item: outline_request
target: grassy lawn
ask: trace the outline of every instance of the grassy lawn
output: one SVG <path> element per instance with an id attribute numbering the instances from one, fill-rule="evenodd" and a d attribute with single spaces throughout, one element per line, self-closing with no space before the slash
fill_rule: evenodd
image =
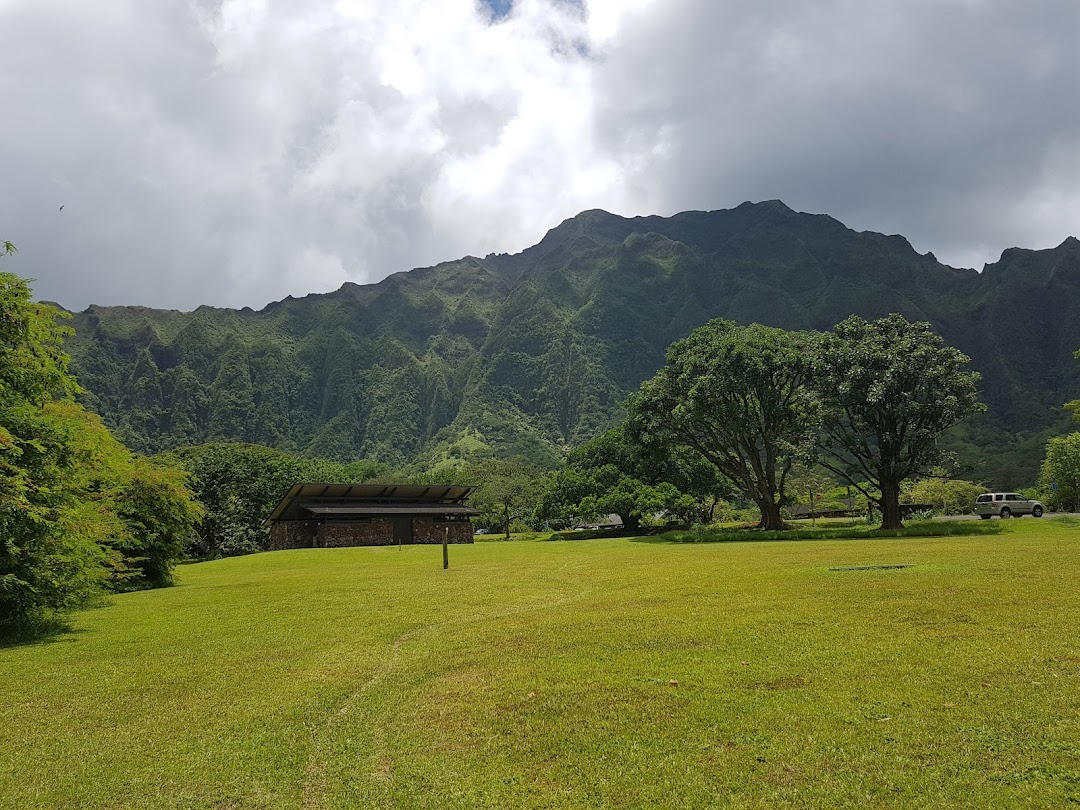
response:
<path id="1" fill-rule="evenodd" d="M 998 533 L 937 537 L 719 543 L 612 540 L 494 543 L 451 548 L 451 570 L 443 572 L 439 547 L 285 551 L 182 567 L 176 588 L 114 597 L 107 606 L 76 615 L 73 631 L 46 643 L 0 649 L 0 808 L 181 808 L 965 807 L 980 808 L 1060 807 L 1080 802 L 1080 529 L 1074 521 L 1006 521 Z M 911 564 L 894 570 L 830 571 L 835 567 Z"/>

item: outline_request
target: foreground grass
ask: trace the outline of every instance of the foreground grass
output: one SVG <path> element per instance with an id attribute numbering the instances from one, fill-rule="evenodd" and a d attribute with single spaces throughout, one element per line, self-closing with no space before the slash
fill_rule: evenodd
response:
<path id="1" fill-rule="evenodd" d="M 443 572 L 439 547 L 289 551 L 183 567 L 177 588 L 115 597 L 110 606 L 78 615 L 74 631 L 50 643 L 0 649 L 0 807 L 288 808 L 725 807 L 1056 807 L 1080 801 L 1080 545 L 1074 524 L 1010 521 L 999 535 L 691 544 L 603 540 L 574 543 L 487 543 L 451 549 L 452 569 Z M 836 572 L 829 568 L 912 563 L 906 569 Z"/>

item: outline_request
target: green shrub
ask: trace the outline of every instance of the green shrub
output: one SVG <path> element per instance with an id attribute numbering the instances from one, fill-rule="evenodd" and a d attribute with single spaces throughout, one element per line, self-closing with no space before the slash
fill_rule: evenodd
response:
<path id="1" fill-rule="evenodd" d="M 935 513 L 946 515 L 972 514 L 977 496 L 986 491 L 983 485 L 970 481 L 939 478 L 925 478 L 917 481 L 905 488 L 905 496 L 913 503 L 931 505 Z"/>
<path id="2" fill-rule="evenodd" d="M 699 543 L 742 542 L 784 540 L 819 540 L 885 537 L 919 537 L 962 536 L 995 533 L 1001 531 L 999 522 L 987 523 L 980 521 L 933 521 L 919 522 L 913 521 L 898 529 L 881 529 L 874 525 L 849 525 L 825 523 L 813 528 L 806 525 L 780 531 L 769 531 L 753 528 L 693 527 L 689 529 L 666 532 L 656 537 L 656 541 L 679 543 Z"/>

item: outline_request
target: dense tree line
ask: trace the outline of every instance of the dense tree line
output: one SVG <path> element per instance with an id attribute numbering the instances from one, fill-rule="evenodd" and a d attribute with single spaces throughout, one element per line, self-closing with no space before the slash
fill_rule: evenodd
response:
<path id="1" fill-rule="evenodd" d="M 967 357 L 947 345 L 927 326 L 892 315 L 872 322 L 852 316 L 829 333 L 787 332 L 758 325 L 744 327 L 724 320 L 712 321 L 670 347 L 667 364 L 630 399 L 625 423 L 571 450 L 564 465 L 554 473 L 515 458 L 493 458 L 487 445 L 476 443 L 477 456 L 442 458 L 431 473 L 397 471 L 375 462 L 333 463 L 255 445 L 221 443 L 184 448 L 165 455 L 169 461 L 187 469 L 206 512 L 190 554 L 206 557 L 257 551 L 266 548 L 265 518 L 284 490 L 298 480 L 459 482 L 477 485 L 472 503 L 484 513 L 479 522 L 509 535 L 513 526 L 562 526 L 615 513 L 630 531 L 657 514 L 684 523 L 711 522 L 718 504 L 727 498 L 746 498 L 758 506 L 761 527 L 783 528 L 785 509 L 805 490 L 812 504 L 841 481 L 877 507 L 887 528 L 900 526 L 900 493 L 946 512 L 965 511 L 980 485 L 949 479 L 938 440 L 947 428 L 982 409 L 976 399 L 977 375 L 966 368 Z"/>
<path id="2" fill-rule="evenodd" d="M 685 447 L 710 463 L 723 478 L 758 506 L 762 528 L 782 529 L 787 478 L 797 463 L 816 463 L 855 488 L 880 508 L 884 528 L 899 528 L 901 484 L 923 474 L 947 460 L 937 440 L 955 423 L 982 410 L 976 395 L 977 374 L 967 369 L 968 357 L 948 345 L 924 323 L 913 324 L 896 314 L 870 322 L 853 315 L 828 333 L 787 332 L 759 325 L 743 326 L 725 320 L 713 320 L 669 347 L 666 364 L 631 397 L 625 435 L 644 448 Z M 625 462 L 608 473 L 599 488 L 609 493 L 622 492 L 631 464 Z M 570 471 L 559 475 L 559 486 L 569 486 L 590 467 L 571 458 Z M 663 499 L 652 493 L 646 508 L 656 510 Z"/>
<path id="3" fill-rule="evenodd" d="M 793 500 L 792 491 L 830 489 L 841 480 L 880 510 L 885 528 L 899 528 L 901 487 L 917 478 L 942 475 L 941 465 L 948 460 L 938 441 L 947 429 L 982 409 L 976 398 L 978 375 L 967 369 L 968 357 L 948 345 L 924 323 L 911 323 L 897 314 L 870 322 L 853 316 L 828 333 L 791 332 L 759 325 L 743 326 L 722 319 L 709 322 L 669 347 L 666 364 L 629 399 L 624 424 L 570 451 L 566 465 L 548 480 L 536 507 L 537 522 L 589 521 L 603 514 L 618 513 L 627 529 L 636 528 L 646 517 L 662 513 L 684 522 L 708 522 L 719 499 L 735 493 L 755 503 L 763 529 L 784 528 L 784 508 Z M 933 493 L 936 501 L 952 506 L 958 486 L 941 484 Z"/>
<path id="4" fill-rule="evenodd" d="M 294 484 L 300 482 L 320 482 L 361 483 L 386 475 L 389 469 L 383 464 L 361 460 L 347 463 L 305 457 L 261 445 L 233 443 L 214 443 L 181 448 L 157 457 L 169 465 L 181 468 L 190 473 L 190 485 L 204 512 L 186 552 L 190 557 L 204 559 L 262 551 L 268 547 L 269 530 L 263 523 L 285 492 Z"/>
<path id="5" fill-rule="evenodd" d="M 949 478 L 939 440 L 946 430 L 983 408 L 975 399 L 978 375 L 967 369 L 968 357 L 950 347 L 924 323 L 911 323 L 896 314 L 872 322 L 852 316 L 827 333 L 789 332 L 756 325 L 746 327 L 720 320 L 708 323 L 668 349 L 668 364 L 630 399 L 626 423 L 574 448 L 557 473 L 516 458 L 495 458 L 482 442 L 480 456 L 449 458 L 435 464 L 442 473 L 401 473 L 375 462 L 338 463 L 302 457 L 253 445 L 219 444 L 180 449 L 168 458 L 194 473 L 195 487 L 208 513 L 190 552 L 204 557 L 265 549 L 267 532 L 261 523 L 281 493 L 295 480 L 411 480 L 433 483 L 451 479 L 477 484 L 472 503 L 483 511 L 481 522 L 509 536 L 512 527 L 568 524 L 617 513 L 629 530 L 658 513 L 684 523 L 709 522 L 722 499 L 743 496 L 758 505 L 762 527 L 783 527 L 783 511 L 803 489 L 819 495 L 843 481 L 880 510 L 885 527 L 900 526 L 900 495 L 948 513 L 967 511 L 981 485 Z M 1063 486 L 1055 501 L 1071 498 L 1071 477 L 1062 471 Z M 1062 452 L 1050 453 L 1057 470 L 1065 470 Z"/>

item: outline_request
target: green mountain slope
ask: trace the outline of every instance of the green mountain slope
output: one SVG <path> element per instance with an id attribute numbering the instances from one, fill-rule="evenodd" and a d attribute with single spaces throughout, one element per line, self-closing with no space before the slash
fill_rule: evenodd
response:
<path id="1" fill-rule="evenodd" d="M 928 320 L 952 343 L 971 355 L 991 411 L 952 436 L 971 473 L 1002 487 L 1033 481 L 1043 440 L 1069 424 L 1060 403 L 1079 395 L 1080 369 L 1070 354 L 1080 343 L 1080 242 L 1071 238 L 1052 251 L 1009 250 L 983 274 L 943 266 L 931 254 L 919 255 L 903 237 L 852 231 L 829 216 L 801 214 L 775 201 L 716 211 L 629 219 L 591 210 L 564 222 L 523 253 L 465 259 L 394 275 L 374 285 L 347 284 L 333 293 L 277 302 L 260 311 L 204 308 L 188 313 L 131 307 L 92 307 L 74 317 L 73 368 L 88 392 L 87 401 L 132 447 L 149 452 L 194 442 L 230 439 L 258 442 L 339 460 L 366 456 L 397 464 L 488 452 L 555 464 L 563 449 L 593 436 L 616 419 L 625 396 L 659 367 L 668 344 L 714 316 L 797 329 L 826 329 L 853 313 L 874 318 L 897 310 L 910 319 Z"/>

